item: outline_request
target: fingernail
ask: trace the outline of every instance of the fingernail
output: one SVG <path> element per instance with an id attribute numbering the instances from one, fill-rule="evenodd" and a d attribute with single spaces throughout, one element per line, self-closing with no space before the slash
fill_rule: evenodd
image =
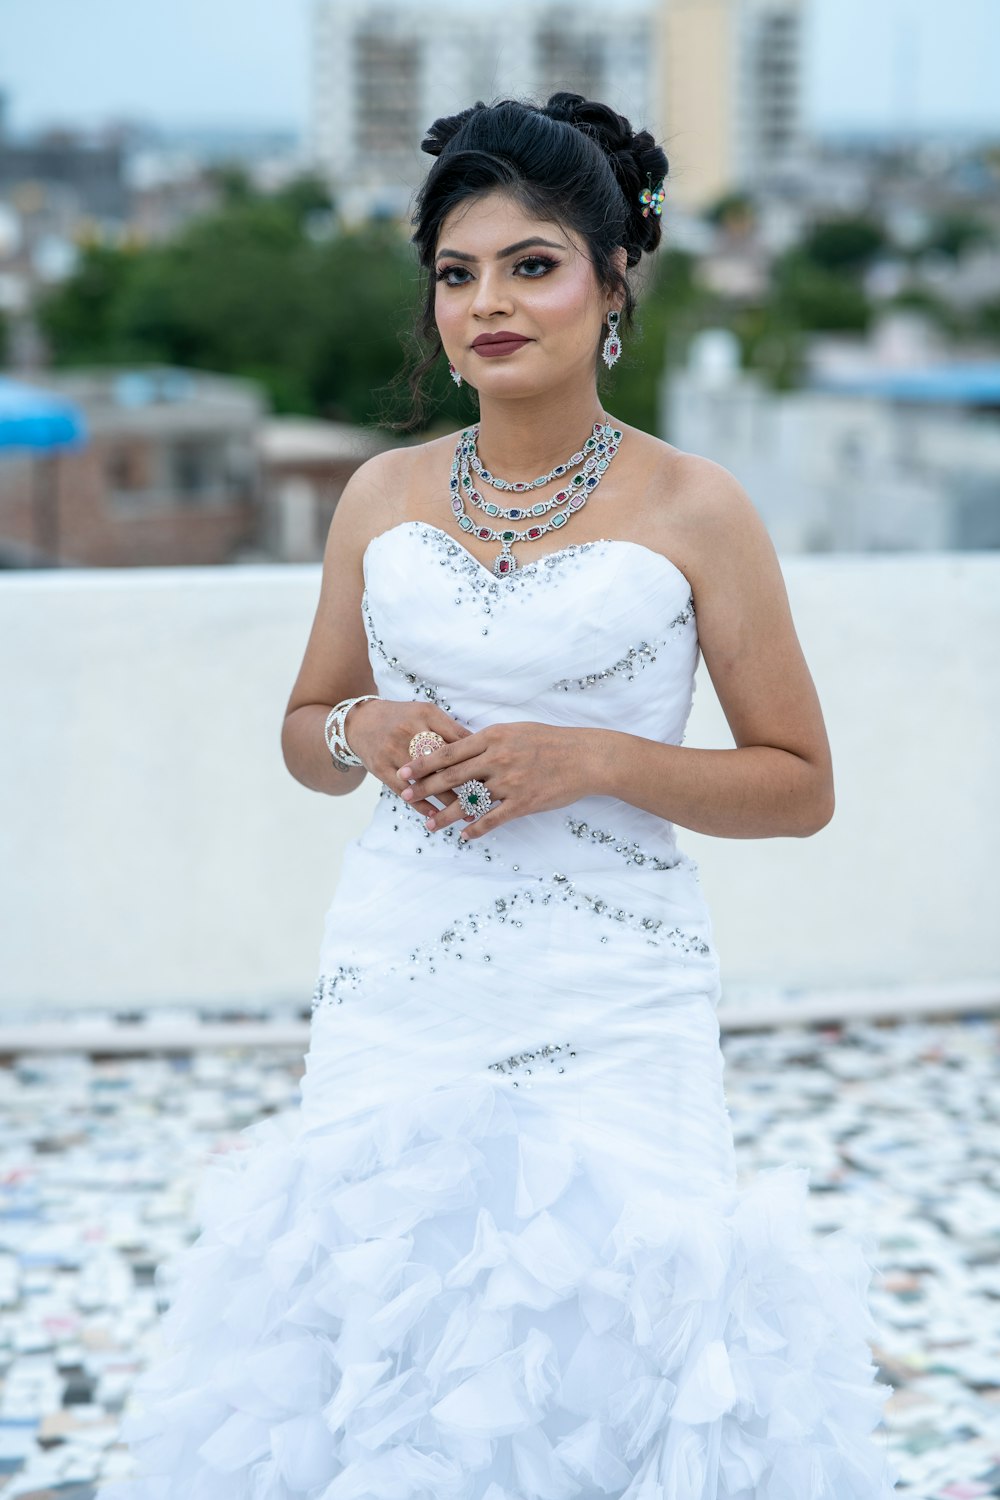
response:
<path id="1" fill-rule="evenodd" d="M 412 767 L 408 764 L 398 770 L 398 774 L 400 778 L 409 778 L 412 773 Z"/>

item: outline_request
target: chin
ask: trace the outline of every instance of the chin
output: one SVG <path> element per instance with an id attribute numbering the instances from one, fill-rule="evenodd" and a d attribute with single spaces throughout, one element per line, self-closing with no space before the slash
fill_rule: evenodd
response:
<path id="1" fill-rule="evenodd" d="M 541 395 L 551 388 L 553 381 L 551 377 L 547 378 L 536 371 L 529 376 L 524 373 L 511 370 L 506 372 L 484 371 L 476 382 L 470 382 L 481 396 L 493 396 L 514 399 L 524 399 Z"/>

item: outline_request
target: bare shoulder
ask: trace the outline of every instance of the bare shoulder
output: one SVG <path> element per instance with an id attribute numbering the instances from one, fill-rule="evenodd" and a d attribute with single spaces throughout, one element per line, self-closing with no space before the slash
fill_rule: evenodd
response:
<path id="1" fill-rule="evenodd" d="M 724 580 L 732 567 L 742 564 L 744 572 L 755 563 L 770 574 L 774 565 L 774 549 L 759 512 L 741 481 L 723 465 L 703 455 L 683 450 L 658 439 L 647 438 L 648 481 L 643 487 L 642 521 L 657 544 L 687 575 L 696 591 L 706 589 L 711 582 Z"/>
<path id="2" fill-rule="evenodd" d="M 682 569 L 694 593 L 698 644 L 737 746 L 781 747 L 815 762 L 829 778 L 829 748 L 818 698 L 794 628 L 780 564 L 769 534 L 745 487 L 733 473 L 713 460 L 652 439 L 635 451 L 646 457 L 639 515 L 648 541 Z"/>
<path id="3" fill-rule="evenodd" d="M 326 545 L 327 561 L 335 555 L 350 567 L 358 567 L 367 546 L 372 539 L 404 518 L 406 499 L 419 485 L 423 467 L 427 463 L 426 450 L 434 444 L 419 443 L 388 448 L 366 459 L 349 477 L 337 502 L 330 525 Z"/>
<path id="4" fill-rule="evenodd" d="M 366 460 L 351 475 L 338 502 L 331 527 L 331 536 L 336 546 L 351 545 L 361 549 L 379 533 L 407 518 L 413 506 L 413 497 L 426 489 L 440 488 L 433 480 L 443 463 L 447 466 L 454 448 L 455 435 L 446 436 L 388 448 Z"/>
<path id="5" fill-rule="evenodd" d="M 331 535 L 340 546 L 352 542 L 364 545 L 387 524 L 391 524 L 393 497 L 406 488 L 412 471 L 414 451 L 407 447 L 392 447 L 367 458 L 351 475 L 345 485 L 337 504 L 331 526 Z"/>
<path id="6" fill-rule="evenodd" d="M 712 531 L 725 530 L 734 524 L 751 524 L 760 518 L 744 486 L 733 473 L 721 464 L 705 456 L 680 449 L 655 439 L 657 445 L 655 479 L 655 491 L 659 509 L 668 513 L 672 522 L 685 527 Z"/>

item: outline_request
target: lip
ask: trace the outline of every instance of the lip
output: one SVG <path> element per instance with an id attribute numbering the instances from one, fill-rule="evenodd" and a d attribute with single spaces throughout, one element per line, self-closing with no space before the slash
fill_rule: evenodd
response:
<path id="1" fill-rule="evenodd" d="M 524 336 L 505 332 L 497 334 L 482 334 L 473 343 L 471 347 L 479 354 L 489 357 L 513 353 L 531 340 Z"/>

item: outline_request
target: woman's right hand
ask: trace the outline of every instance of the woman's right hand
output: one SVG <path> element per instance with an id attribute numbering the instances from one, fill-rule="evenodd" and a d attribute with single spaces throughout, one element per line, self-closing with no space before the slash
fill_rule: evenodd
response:
<path id="1" fill-rule="evenodd" d="M 344 734 L 351 749 L 362 761 L 366 769 L 399 797 L 403 789 L 399 783 L 398 768 L 411 760 L 409 746 L 413 736 L 423 730 L 435 731 L 449 744 L 473 733 L 436 706 L 426 701 L 398 701 L 373 698 L 354 705 L 348 712 L 344 725 Z M 422 799 L 408 804 L 425 817 L 441 811 L 433 802 Z M 453 792 L 433 794 L 447 807 L 457 799 Z"/>

